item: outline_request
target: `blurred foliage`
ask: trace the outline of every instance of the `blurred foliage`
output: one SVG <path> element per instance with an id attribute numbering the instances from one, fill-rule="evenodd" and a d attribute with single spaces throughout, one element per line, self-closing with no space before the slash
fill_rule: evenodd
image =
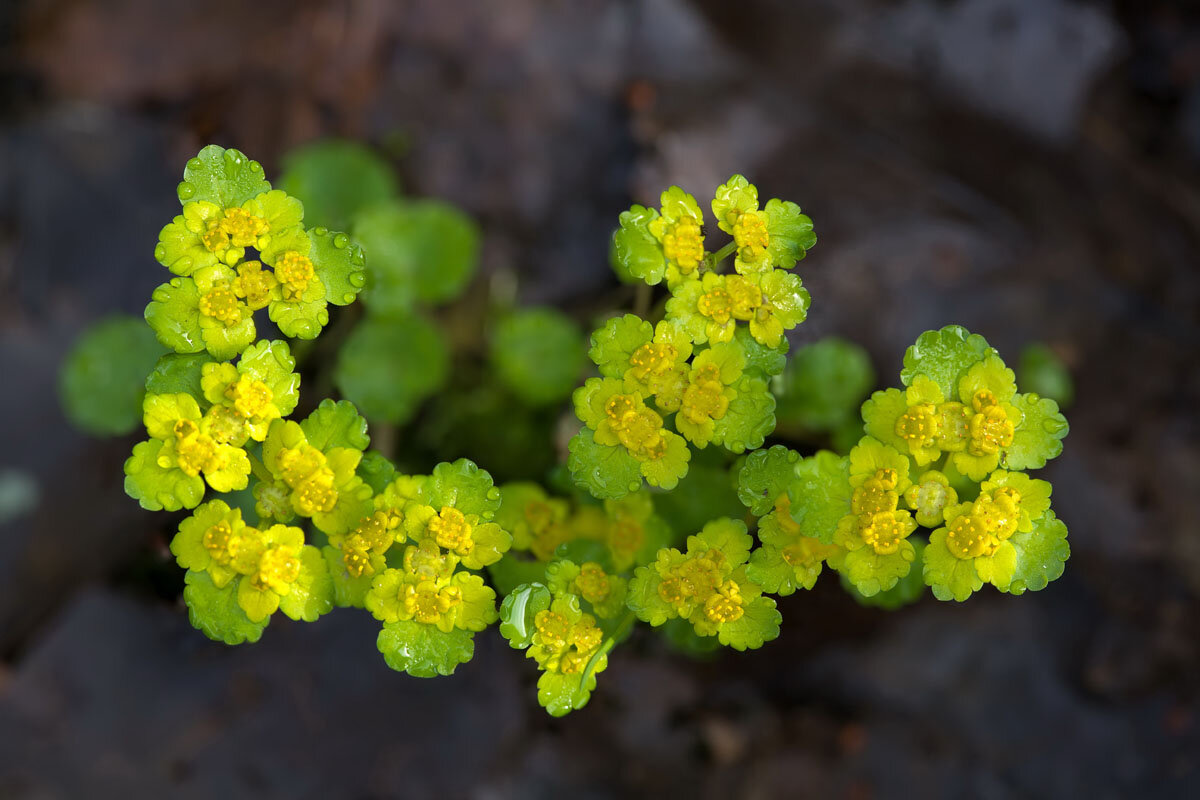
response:
<path id="1" fill-rule="evenodd" d="M 1065 408 L 1073 402 L 1074 394 L 1074 384 L 1067 366 L 1049 346 L 1040 342 L 1030 343 L 1022 352 L 1018 364 L 1017 375 L 1018 383 L 1023 391 L 1032 392 L 1053 400 L 1061 407 Z"/>
<path id="2" fill-rule="evenodd" d="M 370 148 L 358 143 L 340 140 L 325 140 L 315 142 L 292 151 L 283 160 L 284 172 L 278 187 L 303 201 L 306 219 L 313 225 L 320 225 L 337 230 L 346 230 L 359 213 L 370 206 L 390 200 L 398 195 L 399 187 L 390 165 Z"/>
<path id="3" fill-rule="evenodd" d="M 852 446 L 858 437 L 850 435 L 857 421 L 859 407 L 875 385 L 876 377 L 866 350 L 851 342 L 837 337 L 827 337 L 795 351 L 782 374 L 773 383 L 772 387 L 777 399 L 776 415 L 781 429 L 803 432 L 836 432 L 846 429 L 838 438 Z M 839 452 L 846 452 L 850 448 L 846 447 Z"/>
<path id="4" fill-rule="evenodd" d="M 142 419 L 142 403 L 146 378 L 165 351 L 153 332 L 142 319 L 122 315 L 107 318 L 90 327 L 79 339 L 66 359 L 60 372 L 59 393 L 61 404 L 71 422 L 85 431 L 98 435 L 122 435 L 135 431 Z"/>

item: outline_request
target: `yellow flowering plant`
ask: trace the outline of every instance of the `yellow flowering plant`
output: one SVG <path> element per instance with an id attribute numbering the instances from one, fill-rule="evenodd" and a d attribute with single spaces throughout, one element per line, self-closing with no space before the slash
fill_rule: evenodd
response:
<path id="1" fill-rule="evenodd" d="M 183 209 L 163 228 L 153 255 L 173 276 L 153 292 L 142 327 L 110 320 L 67 361 L 62 384 L 69 411 L 92 431 L 122 432 L 139 418 L 146 433 L 125 463 L 125 491 L 147 510 L 186 511 L 170 539 L 191 621 L 208 636 L 231 645 L 257 641 L 273 618 L 310 622 L 338 607 L 369 614 L 378 622 L 377 647 L 390 667 L 417 677 L 448 675 L 473 657 L 475 636 L 492 627 L 538 666 L 537 700 L 554 716 L 585 706 L 614 650 L 642 623 L 687 652 L 756 649 L 781 635 L 783 619 L 775 598 L 810 588 L 830 570 L 859 602 L 891 608 L 922 596 L 963 600 L 986 584 L 1013 595 L 1042 588 L 1061 574 L 1069 552 L 1065 526 L 1050 507 L 1051 485 L 1027 474 L 1059 454 L 1068 427 L 1054 400 L 1019 391 L 1014 374 L 983 338 L 955 325 L 922 334 L 905 355 L 900 388 L 877 391 L 859 405 L 875 380 L 866 354 L 840 339 L 810 346 L 790 369 L 788 332 L 804 321 L 811 298 L 793 269 L 816 241 L 811 220 L 793 202 L 759 199 L 757 188 L 739 174 L 717 187 L 706 209 L 679 186 L 664 190 L 656 207 L 634 206 L 620 215 L 611 250 L 616 270 L 640 285 L 638 311 L 604 319 L 586 341 L 575 320 L 553 309 L 487 308 L 483 348 L 444 334 L 431 309 L 463 295 L 475 268 L 479 235 L 468 217 L 442 203 L 401 199 L 390 171 L 373 154 L 348 143 L 327 143 L 293 154 L 281 190 L 267 182 L 262 167 L 239 152 L 210 145 L 188 162 L 177 192 Z M 802 452 L 775 441 L 777 400 L 787 431 L 830 433 L 841 451 Z M 323 371 L 310 340 L 339 327 L 335 368 Z M 501 482 L 459 453 L 469 445 L 500 464 Z M 301 403 L 301 378 L 345 395 Z M 326 225 L 348 226 L 364 247 Z M 363 291 L 367 308 L 342 312 Z M 345 175 L 356 176 L 357 190 L 339 187 Z M 259 337 L 273 323 L 283 338 Z M 397 426 L 409 437 L 397 454 Z M 122 369 L 97 369 L 106 358 Z"/>

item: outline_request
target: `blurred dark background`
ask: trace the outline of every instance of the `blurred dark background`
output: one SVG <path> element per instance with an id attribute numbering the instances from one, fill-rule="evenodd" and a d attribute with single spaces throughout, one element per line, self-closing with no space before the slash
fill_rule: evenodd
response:
<path id="1" fill-rule="evenodd" d="M 1200 514 L 1200 4 L 1128 0 L 738 0 L 403 2 L 83 0 L 10 1 L 0 6 L 0 543 L 0 797 L 550 797 L 1141 798 L 1200 797 Z M 276 622 L 257 646 L 231 649 L 205 641 L 161 586 L 169 520 L 140 510 L 121 493 L 121 465 L 132 441 L 89 439 L 70 430 L 54 398 L 57 365 L 82 327 L 115 309 L 137 314 L 165 273 L 151 258 L 158 228 L 172 215 L 182 162 L 209 141 L 242 149 L 275 173 L 288 148 L 327 134 L 369 140 L 397 164 L 405 192 L 451 199 L 483 224 L 483 271 L 515 270 L 523 300 L 572 306 L 616 285 L 606 264 L 607 238 L 619 210 L 676 181 L 699 195 L 738 170 L 771 195 L 797 200 L 815 220 L 821 243 L 798 268 L 814 297 L 794 344 L 836 333 L 865 345 L 885 383 L 894 383 L 904 348 L 924 329 L 961 322 L 1013 358 L 1028 341 L 1046 341 L 1073 369 L 1077 392 L 1065 454 L 1047 469 L 1074 551 L 1062 580 L 1020 599 L 985 591 L 962 606 L 928 599 L 896 613 L 860 608 L 830 580 L 783 601 L 783 637 L 760 651 L 694 663 L 643 635 L 618 650 L 586 710 L 552 721 L 533 703 L 534 669 L 490 631 L 478 638 L 476 659 L 450 678 L 425 682 L 390 672 L 374 649 L 375 623 L 361 614 L 337 613 L 312 626 Z"/>

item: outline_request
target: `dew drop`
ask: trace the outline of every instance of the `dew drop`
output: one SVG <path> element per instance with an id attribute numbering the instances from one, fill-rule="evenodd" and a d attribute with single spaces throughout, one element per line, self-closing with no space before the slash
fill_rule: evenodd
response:
<path id="1" fill-rule="evenodd" d="M 186 163 L 186 169 L 193 170 L 199 170 L 203 167 L 203 163 L 200 158 L 194 157 Z"/>
<path id="2" fill-rule="evenodd" d="M 327 310 L 323 309 L 318 313 L 317 318 L 321 326 L 323 326 L 327 324 L 329 320 L 329 315 Z"/>
<path id="3" fill-rule="evenodd" d="M 181 202 L 186 201 L 195 195 L 195 186 L 189 182 L 185 181 L 178 184 L 177 190 L 177 194 Z"/>
<path id="4" fill-rule="evenodd" d="M 636 482 L 631 482 L 628 486 L 628 490 L 631 492 L 635 492 L 639 490 L 641 486 L 640 481 Z"/>
<path id="5" fill-rule="evenodd" d="M 339 233 L 333 237 L 333 244 L 335 248 L 342 249 L 346 248 L 350 241 L 348 236 L 344 233 Z"/>
<path id="6" fill-rule="evenodd" d="M 313 233 L 318 236 L 325 236 L 328 232 L 328 228 L 323 226 L 319 226 L 313 229 Z"/>
<path id="7" fill-rule="evenodd" d="M 351 285 L 357 288 L 362 288 L 366 282 L 366 275 L 362 272 L 353 272 L 348 276 L 348 280 Z"/>
<path id="8" fill-rule="evenodd" d="M 788 454 L 787 459 L 789 463 L 796 463 L 799 459 L 799 453 L 793 451 L 789 451 Z"/>
<path id="9" fill-rule="evenodd" d="M 492 500 L 499 499 L 501 494 L 498 488 L 493 487 L 487 491 L 487 499 Z"/>
<path id="10" fill-rule="evenodd" d="M 347 292 L 342 297 L 342 302 L 347 305 L 353 302 L 355 296 L 353 293 Z"/>

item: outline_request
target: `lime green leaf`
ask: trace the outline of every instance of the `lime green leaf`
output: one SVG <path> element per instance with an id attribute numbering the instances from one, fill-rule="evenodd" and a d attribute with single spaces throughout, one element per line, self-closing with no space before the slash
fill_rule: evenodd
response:
<path id="1" fill-rule="evenodd" d="M 624 447 L 599 445 L 594 442 L 592 430 L 584 428 L 569 441 L 568 467 L 575 485 L 599 499 L 616 499 L 639 489 L 642 484 L 641 465 Z"/>
<path id="2" fill-rule="evenodd" d="M 534 620 L 538 612 L 549 609 L 552 598 L 550 590 L 540 583 L 519 585 L 506 596 L 501 606 L 499 631 L 514 649 L 523 649 L 529 647 L 535 630 Z"/>
<path id="3" fill-rule="evenodd" d="M 572 319 L 552 308 L 535 308 L 516 312 L 500 321 L 491 338 L 491 357 L 498 376 L 511 391 L 528 404 L 536 406 L 558 403 L 568 397 L 580 379 L 586 360 L 582 331 Z"/>
<path id="4" fill-rule="evenodd" d="M 922 333 L 914 344 L 908 348 L 903 359 L 904 367 L 900 374 L 904 386 L 910 386 L 917 375 L 926 375 L 934 381 L 948 400 L 957 396 L 959 381 L 972 365 L 995 353 L 982 336 L 971 333 L 960 325 L 948 325 L 939 330 L 933 330 Z"/>
<path id="5" fill-rule="evenodd" d="M 628 314 L 609 319 L 604 326 L 594 331 L 591 337 L 591 347 L 587 354 L 599 368 L 603 376 L 621 379 L 629 368 L 629 359 L 630 355 L 653 338 L 654 329 L 650 323 L 633 314 Z"/>
<path id="6" fill-rule="evenodd" d="M 764 375 L 768 377 L 774 376 L 784 372 L 787 361 L 787 354 L 789 350 L 789 344 L 786 338 L 782 338 L 778 347 L 772 348 L 757 341 L 752 335 L 747 326 L 738 326 L 735 332 L 735 340 L 741 345 L 746 357 L 746 370 L 759 370 Z"/>
<path id="7" fill-rule="evenodd" d="M 664 600 L 659 591 L 662 581 L 662 576 L 655 563 L 637 568 L 629 584 L 626 603 L 639 619 L 656 627 L 662 625 L 668 620 L 678 616 L 675 608 Z M 660 551 L 659 562 L 663 560 L 663 552 L 670 553 L 680 558 L 679 550 Z"/>
<path id="8" fill-rule="evenodd" d="M 398 187 L 391 166 L 370 148 L 349 140 L 326 139 L 308 144 L 290 152 L 283 159 L 284 172 L 279 181 L 280 187 L 304 203 L 306 221 L 310 226 L 319 225 L 343 231 L 361 210 L 394 197 L 398 194 Z"/>
<path id="9" fill-rule="evenodd" d="M 648 229 L 649 224 L 660 215 L 656 209 L 634 205 L 628 210 L 621 213 L 619 219 L 620 227 L 613 233 L 613 243 L 616 261 L 626 273 L 651 285 L 655 285 L 661 282 L 665 274 L 666 262 L 661 245 Z"/>
<path id="10" fill-rule="evenodd" d="M 776 414 L 782 424 L 797 425 L 809 430 L 830 431 L 858 413 L 859 407 L 875 383 L 875 377 L 869 357 L 864 349 L 853 343 L 837 337 L 827 337 L 795 351 L 793 358 L 774 387 L 778 400 Z"/>
<path id="11" fill-rule="evenodd" d="M 300 573 L 296 581 L 291 585 L 289 593 L 280 598 L 279 609 L 290 618 L 299 621 L 313 622 L 320 616 L 330 611 L 333 607 L 334 593 L 333 581 L 325 560 L 320 550 L 312 546 L 304 546 L 300 554 Z"/>
<path id="12" fill-rule="evenodd" d="M 647 459 L 640 462 L 640 472 L 649 485 L 666 490 L 673 490 L 687 473 L 691 452 L 686 440 L 682 437 L 669 431 L 662 431 L 666 447 L 664 455 L 657 459 Z"/>
<path id="13" fill-rule="evenodd" d="M 715 190 L 711 208 L 721 230 L 731 235 L 734 231 L 733 225 L 742 214 L 758 209 L 758 189 L 742 175 L 736 174 Z"/>
<path id="14" fill-rule="evenodd" d="M 840 519 L 850 512 L 852 490 L 849 482 L 848 459 L 827 451 L 819 451 L 816 455 L 801 460 L 796 468 L 796 477 L 788 491 L 792 515 L 796 522 L 800 523 L 806 534 L 818 539 L 825 544 L 831 543 Z"/>
<path id="15" fill-rule="evenodd" d="M 1053 400 L 1029 393 L 1015 396 L 1013 402 L 1023 416 L 1023 420 L 1016 428 L 1012 444 L 1004 453 L 1002 462 L 1006 468 L 1015 470 L 1036 469 L 1044 467 L 1047 461 L 1056 457 L 1062 452 L 1062 440 L 1069 433 L 1069 425 Z"/>
<path id="16" fill-rule="evenodd" d="M 315 280 L 312 285 L 321 289 L 322 294 L 316 299 L 296 302 L 272 301 L 268 308 L 268 316 L 286 337 L 303 339 L 315 339 L 330 319 L 326 301 L 323 295 L 323 289 Z"/>
<path id="17" fill-rule="evenodd" d="M 596 670 L 586 670 L 579 673 L 567 674 L 556 672 L 543 672 L 538 681 L 538 702 L 552 716 L 559 717 L 585 706 L 597 685 Z M 607 660 L 607 655 L 601 655 L 600 660 Z"/>
<path id="18" fill-rule="evenodd" d="M 366 484 L 370 486 L 374 494 L 381 494 L 387 486 L 400 474 L 390 460 L 377 451 L 372 450 L 364 453 L 363 457 L 360 461 L 356 471 Z"/>
<path id="19" fill-rule="evenodd" d="M 729 566 L 736 567 L 742 565 L 748 560 L 753 543 L 753 539 L 747 531 L 747 525 L 741 520 L 727 517 L 708 521 L 699 534 L 688 537 L 687 548 L 689 554 L 714 549 L 722 552 Z"/>
<path id="20" fill-rule="evenodd" d="M 474 652 L 472 632 L 456 628 L 447 633 L 434 626 L 422 624 L 411 620 L 402 620 L 395 622 L 385 623 L 377 639 L 377 646 L 391 668 L 416 677 L 434 677 L 438 675 L 451 675 L 459 664 L 470 661 Z"/>
<path id="21" fill-rule="evenodd" d="M 839 571 L 865 596 L 871 596 L 890 589 L 912 570 L 915 557 L 915 546 L 910 542 L 903 539 L 897 552 L 888 554 L 877 553 L 871 546 L 864 546 L 854 550 L 847 551 Z"/>
<path id="22" fill-rule="evenodd" d="M 1043 343 L 1036 342 L 1030 344 L 1022 351 L 1017 372 L 1018 384 L 1021 390 L 1040 395 L 1053 400 L 1061 407 L 1069 406 L 1074 398 L 1074 387 L 1071 375 L 1065 364 L 1050 347 Z"/>
<path id="23" fill-rule="evenodd" d="M 154 366 L 163 350 L 154 333 L 142 320 L 127 316 L 114 316 L 97 323 L 83 333 L 64 362 L 59 377 L 59 396 L 65 412 L 73 424 L 91 433 L 101 435 L 118 435 L 133 432 L 141 420 L 144 377 Z"/>
<path id="24" fill-rule="evenodd" d="M 222 588 L 218 589 L 207 572 L 188 570 L 185 576 L 184 600 L 189 609 L 189 619 L 192 625 L 210 638 L 231 645 L 258 641 L 269 621 L 269 616 L 258 623 L 251 622 L 238 603 L 237 596 L 239 580 L 232 581 Z"/>
<path id="25" fill-rule="evenodd" d="M 720 624 L 717 636 L 720 643 L 740 651 L 759 648 L 766 642 L 778 638 L 783 615 L 777 610 L 775 599 L 759 595 L 745 605 L 743 615 L 736 620 Z"/>
<path id="26" fill-rule="evenodd" d="M 710 658 L 722 646 L 715 636 L 701 636 L 696 633 L 694 627 L 689 621 L 677 618 L 668 620 L 658 629 L 664 636 L 670 646 L 677 651 L 695 659 L 705 659 Z"/>
<path id="27" fill-rule="evenodd" d="M 775 399 L 769 390 L 765 380 L 751 375 L 743 375 L 734 386 L 736 393 L 724 416 L 715 423 L 713 442 L 722 445 L 731 452 L 740 453 L 745 450 L 761 447 L 766 436 L 775 429 Z"/>
<path id="28" fill-rule="evenodd" d="M 177 191 L 181 203 L 200 201 L 212 202 L 224 208 L 239 206 L 246 201 L 270 190 L 272 186 L 265 180 L 262 165 L 248 158 L 237 149 L 227 149 L 214 145 L 208 145 L 201 150 L 198 155 L 187 162 L 184 172 L 184 181 L 179 184 Z"/>
<path id="29" fill-rule="evenodd" d="M 151 439 L 134 445 L 132 454 L 124 466 L 125 477 L 124 487 L 127 494 L 138 501 L 144 509 L 154 511 L 162 510 L 175 511 L 181 508 L 194 508 L 204 496 L 205 487 L 204 482 L 199 476 L 189 476 L 177 468 L 163 468 L 158 465 L 157 458 L 163 446 L 162 440 Z"/>
<path id="30" fill-rule="evenodd" d="M 915 548 L 914 567 L 890 589 L 868 596 L 859 591 L 845 575 L 840 575 L 843 588 L 862 606 L 882 608 L 888 610 L 894 610 L 913 603 L 920 599 L 925 593 L 926 589 L 921 563 L 925 547 L 924 543 L 914 538 L 910 540 Z"/>
<path id="31" fill-rule="evenodd" d="M 908 452 L 907 442 L 896 433 L 896 422 L 908 409 L 907 399 L 904 391 L 894 388 L 876 391 L 861 405 L 861 415 L 864 422 L 864 430 L 866 434 L 902 452 Z"/>
<path id="32" fill-rule="evenodd" d="M 498 593 L 508 595 L 524 584 L 545 582 L 545 562 L 525 557 L 510 550 L 497 562 L 486 567 L 492 584 Z"/>
<path id="33" fill-rule="evenodd" d="M 945 543 L 947 528 L 939 528 L 930 535 L 929 543 L 923 553 L 924 562 L 923 575 L 925 583 L 930 586 L 937 599 L 947 601 L 952 599 L 961 602 L 980 589 L 983 583 L 976 570 L 973 559 L 958 559 L 948 549 Z"/>
<path id="34" fill-rule="evenodd" d="M 501 492 L 494 485 L 491 475 L 464 457 L 453 462 L 444 462 L 437 464 L 423 490 L 432 507 L 451 506 L 464 514 L 475 514 L 486 520 L 492 520 L 501 503 Z"/>
<path id="35" fill-rule="evenodd" d="M 411 419 L 422 402 L 442 388 L 449 371 L 449 352 L 440 331 L 424 318 L 414 314 L 390 318 L 369 317 L 358 326 L 342 346 L 334 374 L 334 382 L 347 398 L 357 404 L 364 414 L 373 420 L 403 423 Z"/>
<path id="36" fill-rule="evenodd" d="M 366 262 L 362 248 L 346 234 L 317 227 L 307 233 L 312 243 L 309 257 L 313 263 L 315 273 L 325 288 L 325 299 L 330 303 L 341 306 L 350 304 L 367 283 Z"/>
<path id="37" fill-rule="evenodd" d="M 434 201 L 384 203 L 362 211 L 354 221 L 353 232 L 355 239 L 361 243 L 368 257 L 371 286 L 364 294 L 364 300 L 373 311 L 391 313 L 410 308 L 415 301 L 436 304 L 455 298 L 463 291 L 478 266 L 479 232 L 474 222 L 455 207 Z"/>
<path id="38" fill-rule="evenodd" d="M 1051 511 L 1047 511 L 1043 517 L 1035 523 L 1032 531 L 1015 533 L 1010 540 L 1016 550 L 1017 557 L 1015 574 L 1007 589 L 1009 593 L 1018 595 L 1027 591 L 1039 591 L 1063 574 L 1066 561 L 1070 555 L 1066 525 Z"/>
<path id="39" fill-rule="evenodd" d="M 178 353 L 198 353 L 206 349 L 200 322 L 199 302 L 200 294 L 193 278 L 174 278 L 169 282 L 161 285 L 154 290 L 151 301 L 145 309 L 145 319 L 155 332 L 159 341 L 166 347 Z"/>
<path id="40" fill-rule="evenodd" d="M 308 443 L 317 449 L 327 452 L 333 448 L 344 447 L 362 451 L 369 446 L 370 438 L 367 432 L 367 423 L 358 413 L 354 405 L 348 401 L 334 401 L 326 397 L 320 404 L 317 409 L 301 422 L 300 426 Z"/>
<path id="41" fill-rule="evenodd" d="M 771 263 L 785 269 L 793 267 L 797 261 L 804 258 L 807 251 L 816 244 L 816 239 L 811 218 L 802 213 L 799 206 L 792 202 L 770 199 L 764 208 L 768 221 L 769 244 L 767 250 Z"/>
<path id="42" fill-rule="evenodd" d="M 748 455 L 738 474 L 738 497 L 755 516 L 762 516 L 772 511 L 779 496 L 786 493 L 790 485 L 795 479 L 795 468 L 800 458 L 799 454 L 781 445 L 775 445 L 767 449 L 756 450 Z"/>
<path id="43" fill-rule="evenodd" d="M 145 384 L 146 394 L 168 394 L 185 393 L 190 394 L 201 403 L 201 409 L 206 408 L 208 404 L 204 397 L 201 381 L 203 366 L 212 360 L 208 353 L 186 354 L 168 353 L 160 358 L 146 378 Z"/>

